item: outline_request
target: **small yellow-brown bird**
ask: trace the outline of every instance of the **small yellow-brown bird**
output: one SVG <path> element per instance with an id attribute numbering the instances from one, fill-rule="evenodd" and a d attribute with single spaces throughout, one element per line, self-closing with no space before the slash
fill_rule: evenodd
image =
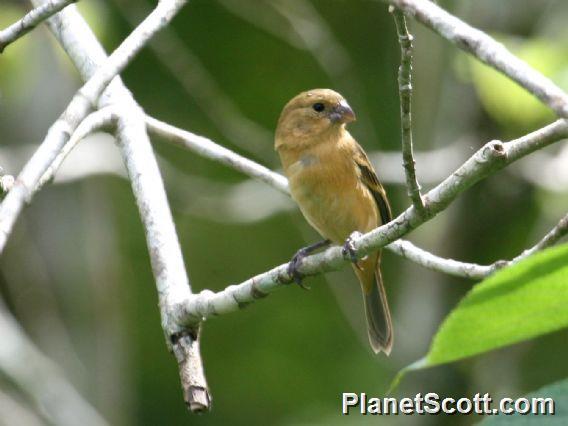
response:
<path id="1" fill-rule="evenodd" d="M 382 351 L 389 355 L 393 344 L 392 322 L 380 271 L 380 251 L 358 261 L 353 258 L 350 238 L 354 232 L 365 233 L 391 220 L 391 210 L 385 192 L 365 152 L 346 129 L 346 124 L 355 120 L 355 115 L 345 99 L 338 93 L 329 89 L 315 89 L 301 93 L 288 102 L 280 115 L 275 136 L 275 148 L 278 152 L 289 183 L 291 194 L 306 219 L 326 240 L 300 250 L 291 260 L 289 270 L 300 285 L 302 280 L 296 270 L 304 256 L 316 249 L 331 243 L 341 244 L 354 260 L 354 270 L 360 282 L 363 294 L 370 344 L 375 353 Z"/>

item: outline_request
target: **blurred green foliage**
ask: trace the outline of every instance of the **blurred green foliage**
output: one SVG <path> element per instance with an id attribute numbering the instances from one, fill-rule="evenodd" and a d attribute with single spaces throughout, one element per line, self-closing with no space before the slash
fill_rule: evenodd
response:
<path id="1" fill-rule="evenodd" d="M 472 57 L 461 54 L 461 59 L 466 60 L 471 79 L 479 96 L 481 102 L 486 110 L 498 123 L 502 129 L 514 129 L 514 136 L 523 134 L 548 123 L 554 119 L 554 114 L 535 97 L 504 76 L 478 61 Z M 526 40 L 496 36 L 510 51 L 546 76 L 550 78 L 564 89 L 568 88 L 568 68 L 567 51 L 564 45 L 558 41 L 538 38 L 531 38 Z"/>

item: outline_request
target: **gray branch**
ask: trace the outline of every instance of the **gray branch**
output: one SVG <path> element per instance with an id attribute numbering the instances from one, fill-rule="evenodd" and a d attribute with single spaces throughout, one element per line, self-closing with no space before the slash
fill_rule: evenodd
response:
<path id="1" fill-rule="evenodd" d="M 70 120 L 66 113 L 58 123 L 65 123 L 67 132 L 64 136 L 59 130 L 58 144 L 51 147 L 49 159 L 35 170 L 34 180 L 29 179 L 23 189 L 33 189 L 69 139 L 70 134 L 86 116 L 95 101 L 100 108 L 111 105 L 118 106 L 124 113 L 119 119 L 118 133 L 123 155 L 129 172 L 145 230 L 160 300 L 160 312 L 168 346 L 175 354 L 179 364 L 186 401 L 193 411 L 202 411 L 209 408 L 210 396 L 205 383 L 196 330 L 188 330 L 174 317 L 170 305 L 192 296 L 184 264 L 160 174 L 144 126 L 143 115 L 129 92 L 117 77 L 103 94 L 104 88 L 144 45 L 155 32 L 168 24 L 178 10 L 185 4 L 186 0 L 161 0 L 154 11 L 134 30 L 112 55 L 108 58 L 90 29 L 73 7 L 67 9 L 49 21 L 50 28 L 79 70 L 86 83 L 75 98 L 82 99 L 84 107 Z M 0 204 L 0 226 L 3 218 Z M 32 0 L 40 4 L 42 0 Z M 39 156 L 45 161 L 46 156 Z"/>
<path id="2" fill-rule="evenodd" d="M 550 247 L 558 242 L 563 237 L 568 234 L 568 215 L 566 215 L 558 222 L 556 226 L 545 235 L 537 244 L 530 248 L 524 251 L 518 256 L 511 260 L 510 263 L 515 263 L 526 258 L 531 255 L 546 248 Z"/>
<path id="3" fill-rule="evenodd" d="M 423 197 L 425 204 L 425 214 L 420 214 L 413 205 L 392 221 L 358 238 L 353 240 L 356 257 L 361 258 L 370 253 L 395 241 L 432 218 L 445 209 L 463 192 L 482 179 L 513 162 L 533 152 L 568 136 L 568 121 L 561 119 L 543 128 L 515 140 L 505 143 L 498 141 L 489 141 L 451 175 Z M 206 290 L 178 307 L 181 316 L 190 321 L 199 321 L 203 318 L 237 310 L 285 285 L 292 283 L 293 279 L 288 272 L 288 264 L 283 264 L 237 285 L 232 285 L 217 293 Z M 339 269 L 348 262 L 340 247 L 332 247 L 323 252 L 305 258 L 297 271 L 304 277 Z"/>
<path id="4" fill-rule="evenodd" d="M 145 121 L 149 132 L 166 140 L 212 160 L 227 166 L 265 183 L 283 193 L 289 195 L 288 184 L 285 177 L 268 169 L 217 144 L 209 139 L 160 121 L 147 115 Z M 436 256 L 418 247 L 407 241 L 399 240 L 387 246 L 390 251 L 427 268 L 454 275 L 475 279 L 483 277 L 492 271 L 491 267 L 461 262 Z M 117 118 L 117 111 L 110 106 L 90 114 L 79 126 L 56 159 L 41 179 L 36 190 L 52 178 L 73 147 L 88 134 L 95 131 L 108 128 Z"/>
<path id="5" fill-rule="evenodd" d="M 456 276 L 474 279 L 483 279 L 490 275 L 499 269 L 519 262 L 537 252 L 554 245 L 568 233 L 568 215 L 566 215 L 536 244 L 509 261 L 505 260 L 500 260 L 488 265 L 482 265 L 471 263 L 467 263 L 439 257 L 417 247 L 410 242 L 401 239 L 393 242 L 385 248 L 429 269 L 435 270 Z"/>
<path id="6" fill-rule="evenodd" d="M 147 115 L 145 121 L 149 132 L 166 140 L 219 163 L 234 169 L 267 184 L 282 193 L 289 195 L 287 180 L 284 176 L 235 153 L 209 139 L 160 121 Z M 453 260 L 437 256 L 402 239 L 396 241 L 386 246 L 388 250 L 426 268 L 451 275 L 473 279 L 482 279 L 502 267 L 520 260 L 535 252 L 554 244 L 566 233 L 565 219 L 544 239 L 549 244 L 542 242 L 509 261 L 498 261 L 489 265 L 481 265 Z M 76 139 L 84 137 L 86 133 L 108 125 L 113 119 L 114 111 L 109 106 L 90 115 L 79 127 L 67 145 L 76 143 Z"/>
<path id="7" fill-rule="evenodd" d="M 2 53 L 7 46 L 32 30 L 42 22 L 72 3 L 78 0 L 49 0 L 40 6 L 32 10 L 21 19 L 0 32 L 0 53 Z"/>
<path id="8" fill-rule="evenodd" d="M 391 243 L 385 247 L 394 253 L 399 255 L 424 267 L 433 270 L 445 273 L 449 275 L 479 280 L 484 278 L 494 272 L 496 268 L 491 265 L 488 266 L 471 263 L 466 263 L 437 256 L 416 246 L 411 242 L 400 239 Z"/>
<path id="9" fill-rule="evenodd" d="M 561 117 L 568 117 L 568 95 L 549 79 L 531 67 L 525 62 L 514 55 L 503 45 L 485 33 L 471 26 L 445 11 L 433 2 L 426 0 L 383 0 L 393 6 L 402 10 L 407 16 L 411 16 L 433 30 L 441 36 L 488 65 L 510 78 L 535 96 L 554 111 Z"/>
<path id="10" fill-rule="evenodd" d="M 188 330 L 178 319 L 173 309 L 179 302 L 192 297 L 184 262 L 159 169 L 146 131 L 143 112 L 140 108 L 134 109 L 130 106 L 128 111 L 120 112 L 116 133 L 146 234 L 146 238 L 157 287 L 163 327 L 168 345 L 173 352 L 178 362 L 186 402 L 192 411 L 203 411 L 209 409 L 210 399 L 198 346 L 198 326 Z"/>
<path id="11" fill-rule="evenodd" d="M 200 155 L 227 166 L 265 183 L 282 193 L 289 195 L 288 183 L 285 177 L 216 143 L 209 139 L 160 121 L 147 115 L 146 122 L 149 131 L 155 135 Z M 473 279 L 481 279 L 489 275 L 501 267 L 522 259 L 521 255 L 510 261 L 499 261 L 489 265 L 480 265 L 473 263 L 468 263 L 440 257 L 418 247 L 408 241 L 401 239 L 390 244 L 385 247 L 392 252 L 429 269 L 457 276 Z M 510 158 L 517 159 L 519 154 L 528 141 L 532 143 L 547 143 L 548 137 L 560 137 L 565 125 L 563 121 L 558 121 L 553 124 L 530 134 L 515 141 L 511 148 Z M 543 245 L 536 248 L 527 249 L 532 253 L 547 247 Z M 565 234 L 561 234 L 559 238 L 550 240 L 550 246 Z M 562 228 L 556 233 L 565 230 Z"/>
<path id="12" fill-rule="evenodd" d="M 117 112 L 112 106 L 110 106 L 91 113 L 82 121 L 56 157 L 42 176 L 33 191 L 34 193 L 38 191 L 47 183 L 51 181 L 65 159 L 80 141 L 92 133 L 103 130 L 107 130 L 111 127 L 116 127 L 116 123 L 118 119 Z"/>
<path id="13" fill-rule="evenodd" d="M 202 156 L 225 165 L 264 182 L 282 192 L 288 193 L 288 186 L 287 179 L 283 176 L 277 173 L 273 172 L 269 169 L 218 144 L 209 139 L 181 129 L 158 120 L 146 115 L 146 123 L 148 130 L 154 134 L 163 138 L 168 141 L 192 151 Z"/>
<path id="14" fill-rule="evenodd" d="M 267 184 L 283 194 L 289 195 L 287 180 L 284 176 L 235 153 L 228 149 L 217 144 L 209 139 L 160 121 L 147 115 L 145 118 L 148 131 L 154 135 L 231 168 L 260 181 Z M 454 260 L 437 256 L 421 248 L 406 240 L 400 239 L 384 247 L 394 253 L 426 268 L 451 275 L 473 279 L 481 279 L 486 277 L 502 267 L 519 261 L 536 252 L 554 244 L 568 232 L 568 219 L 564 218 L 545 236 L 541 242 L 509 261 L 504 260 L 488 265 L 482 265 Z M 74 145 L 77 141 L 88 133 L 109 126 L 115 118 L 116 113 L 110 106 L 93 113 L 82 122 L 64 149 L 66 155 L 70 150 L 70 145 Z M 52 166 L 48 170 L 50 179 L 57 168 Z M 59 156 L 55 163 L 59 166 L 64 157 Z M 89 175 L 97 171 L 87 171 L 85 177 Z M 47 175 L 42 181 L 47 180 Z"/>
<path id="15" fill-rule="evenodd" d="M 267 184 L 282 193 L 289 195 L 288 183 L 284 176 L 235 153 L 228 149 L 215 143 L 209 139 L 160 121 L 147 115 L 145 118 L 148 131 L 152 134 L 219 163 L 234 169 Z M 400 239 L 385 247 L 392 252 L 429 269 L 457 276 L 473 279 L 480 279 L 490 274 L 496 269 L 496 265 L 480 265 L 443 258 L 428 252 L 407 241 Z M 90 114 L 77 129 L 61 153 L 50 167 L 40 182 L 40 185 L 52 178 L 65 157 L 81 138 L 85 137 L 88 133 L 108 127 L 117 119 L 117 112 L 110 106 Z M 497 263 L 502 266 L 504 261 Z"/>

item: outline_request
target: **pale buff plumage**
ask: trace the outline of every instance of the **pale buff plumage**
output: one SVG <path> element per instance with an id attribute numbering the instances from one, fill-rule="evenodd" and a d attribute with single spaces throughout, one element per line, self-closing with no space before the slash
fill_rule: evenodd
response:
<path id="1" fill-rule="evenodd" d="M 354 114 L 342 96 L 330 89 L 315 89 L 298 95 L 285 106 L 279 120 L 275 137 L 275 148 L 278 152 L 286 175 L 289 181 L 291 194 L 308 222 L 325 238 L 341 245 L 355 231 L 366 233 L 390 219 L 390 209 L 384 190 L 380 184 L 366 154 L 345 128 L 346 123 L 354 120 Z M 380 253 L 376 253 L 358 262 L 358 267 L 354 268 L 363 289 L 371 345 L 376 352 L 381 350 L 388 354 L 392 346 L 392 327 L 390 314 L 379 270 Z"/>

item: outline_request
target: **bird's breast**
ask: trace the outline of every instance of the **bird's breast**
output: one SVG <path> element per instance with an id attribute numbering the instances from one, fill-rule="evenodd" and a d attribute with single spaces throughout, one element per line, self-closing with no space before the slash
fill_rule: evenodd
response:
<path id="1" fill-rule="evenodd" d="M 309 223 L 324 237 L 338 243 L 342 242 L 354 231 L 365 232 L 377 226 L 377 216 L 375 203 L 370 193 L 359 180 L 354 162 L 351 157 L 325 158 L 310 153 L 299 157 L 296 161 L 289 165 L 286 171 L 289 181 L 291 194 Z"/>

